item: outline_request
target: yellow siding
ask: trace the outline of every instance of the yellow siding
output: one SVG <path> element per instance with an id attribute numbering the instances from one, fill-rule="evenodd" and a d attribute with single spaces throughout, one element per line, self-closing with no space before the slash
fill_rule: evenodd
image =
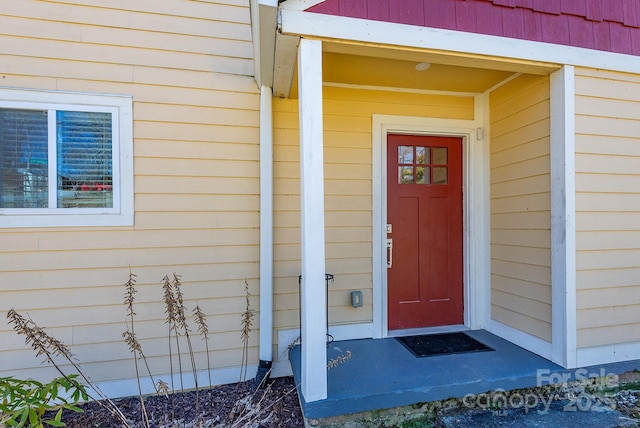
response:
<path id="1" fill-rule="evenodd" d="M 550 173 L 549 82 L 548 77 L 536 76 L 521 76 L 492 92 L 490 99 L 491 135 L 490 164 L 491 224 L 491 309 L 492 319 L 547 341 L 551 341 L 551 272 L 550 227 Z"/>
<path id="2" fill-rule="evenodd" d="M 640 341 L 640 237 L 640 86 L 640 76 L 589 69 L 576 69 L 576 157 L 577 305 L 578 347 L 584 347 Z"/>
<path id="3" fill-rule="evenodd" d="M 253 74 L 249 3 L 241 0 L 194 1 L 178 0 L 94 0 L 70 1 L 0 0 L 0 86 L 133 95 L 134 107 L 135 227 L 11 229 L 0 229 L 0 313 L 12 307 L 30 317 L 71 346 L 95 381 L 135 377 L 132 359 L 120 335 L 124 328 L 123 287 L 130 265 L 138 280 L 136 330 L 155 374 L 168 372 L 165 314 L 161 302 L 161 279 L 175 272 L 183 276 L 185 301 L 190 312 L 197 302 L 208 316 L 213 353 L 211 361 L 215 368 L 238 366 L 241 362 L 240 315 L 244 309 L 244 280 L 248 281 L 252 295 L 258 296 L 259 236 L 259 97 Z M 56 373 L 41 366 L 41 362 L 4 321 L 0 325 L 0 375 L 46 377 Z M 257 327 L 251 334 L 249 361 L 257 361 Z M 202 343 L 198 338 L 195 343 L 200 368 L 206 368 Z M 257 296 L 250 299 L 257 309 Z"/>
<path id="4" fill-rule="evenodd" d="M 372 114 L 423 116 L 462 119 L 473 119 L 473 98 L 388 92 L 324 87 L 324 124 L 326 256 L 326 271 L 335 275 L 335 283 L 329 286 L 329 324 L 340 324 L 372 321 Z M 300 270 L 300 201 L 299 162 L 300 158 L 297 99 L 274 99 L 274 172 L 275 308 L 274 323 L 276 329 L 296 328 L 299 324 L 298 277 Z M 350 290 L 363 290 L 364 307 L 356 309 L 350 307 Z"/>

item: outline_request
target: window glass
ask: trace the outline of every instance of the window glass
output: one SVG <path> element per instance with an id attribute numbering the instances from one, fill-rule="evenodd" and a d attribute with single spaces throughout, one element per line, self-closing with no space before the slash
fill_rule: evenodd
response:
<path id="1" fill-rule="evenodd" d="M 413 146 L 399 146 L 398 149 L 398 163 L 401 164 L 413 164 Z"/>
<path id="2" fill-rule="evenodd" d="M 113 197 L 112 114 L 103 112 L 22 110 L 18 109 L 0 109 L 0 208 L 113 208 Z M 49 143 L 49 126 L 55 126 L 56 145 Z M 55 198 L 50 197 L 49 179 L 55 184 Z M 49 167 L 54 158 L 56 176 L 50 177 Z M 48 120 L 48 114 L 55 114 L 55 124 L 51 125 Z"/>
<path id="3" fill-rule="evenodd" d="M 412 184 L 414 180 L 414 169 L 413 167 L 409 167 L 401 166 L 403 167 L 398 167 L 398 172 L 399 184 Z"/>
<path id="4" fill-rule="evenodd" d="M 46 208 L 48 204 L 48 138 L 47 111 L 11 109 L 0 109 L 0 208 Z"/>
<path id="5" fill-rule="evenodd" d="M 448 179 L 447 168 L 445 167 L 434 167 L 433 170 L 433 183 L 436 184 L 446 184 L 448 183 Z"/>
<path id="6" fill-rule="evenodd" d="M 433 150 L 433 162 L 434 164 L 445 165 L 447 164 L 447 148 L 439 148 L 435 147 L 431 150 Z"/>
<path id="7" fill-rule="evenodd" d="M 430 147 L 416 147 L 416 164 L 425 165 L 423 164 L 428 164 L 430 163 L 429 152 Z"/>
<path id="8" fill-rule="evenodd" d="M 416 167 L 416 184 L 430 184 L 430 167 Z"/>
<path id="9" fill-rule="evenodd" d="M 110 113 L 92 112 L 58 111 L 56 123 L 57 151 L 57 165 L 58 175 L 57 180 L 58 208 L 111 208 L 113 204 L 112 147 L 112 126 Z"/>

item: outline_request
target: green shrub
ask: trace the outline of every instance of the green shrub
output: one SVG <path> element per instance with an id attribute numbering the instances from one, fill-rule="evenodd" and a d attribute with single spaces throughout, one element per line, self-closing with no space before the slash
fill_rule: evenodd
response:
<path id="1" fill-rule="evenodd" d="M 32 379 L 23 380 L 12 377 L 0 377 L 0 426 L 40 428 L 45 424 L 55 427 L 66 426 L 61 420 L 63 410 L 65 409 L 77 412 L 83 412 L 76 404 L 80 401 L 86 401 L 88 397 L 85 387 L 74 379 L 78 376 L 74 374 L 66 377 L 58 377 L 47 383 L 42 383 Z M 45 412 L 55 412 L 53 419 L 45 419 Z"/>

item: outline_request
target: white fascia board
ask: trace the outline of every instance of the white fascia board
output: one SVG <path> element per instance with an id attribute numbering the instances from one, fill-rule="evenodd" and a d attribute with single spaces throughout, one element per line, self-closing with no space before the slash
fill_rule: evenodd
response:
<path id="1" fill-rule="evenodd" d="M 293 10 L 281 8 L 281 33 L 311 38 L 368 44 L 374 46 L 395 46 L 419 50 L 423 49 L 445 51 L 465 55 L 477 55 L 502 58 L 506 61 L 514 60 L 552 64 L 562 64 L 627 72 L 640 72 L 640 56 L 635 56 L 547 43 L 425 27 L 336 16 Z"/>
<path id="2" fill-rule="evenodd" d="M 291 10 L 303 11 L 308 9 L 318 4 L 322 3 L 327 0 L 287 0 L 281 4 L 282 7 Z"/>
<path id="3" fill-rule="evenodd" d="M 278 4 L 277 0 L 250 0 L 253 42 L 255 78 L 259 87 L 265 85 L 271 87 L 273 79 L 273 72 L 275 57 L 275 39 L 277 24 L 277 16 Z"/>

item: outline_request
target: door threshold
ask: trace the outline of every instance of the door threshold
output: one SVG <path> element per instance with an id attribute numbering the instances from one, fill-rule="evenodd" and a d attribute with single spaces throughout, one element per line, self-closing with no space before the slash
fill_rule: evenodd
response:
<path id="1" fill-rule="evenodd" d="M 453 325 L 430 327 L 419 328 L 405 329 L 393 330 L 389 330 L 386 337 L 397 337 L 418 335 L 422 335 L 444 333 L 449 333 L 465 331 L 469 331 L 471 329 L 465 325 L 459 324 L 461 325 Z"/>

